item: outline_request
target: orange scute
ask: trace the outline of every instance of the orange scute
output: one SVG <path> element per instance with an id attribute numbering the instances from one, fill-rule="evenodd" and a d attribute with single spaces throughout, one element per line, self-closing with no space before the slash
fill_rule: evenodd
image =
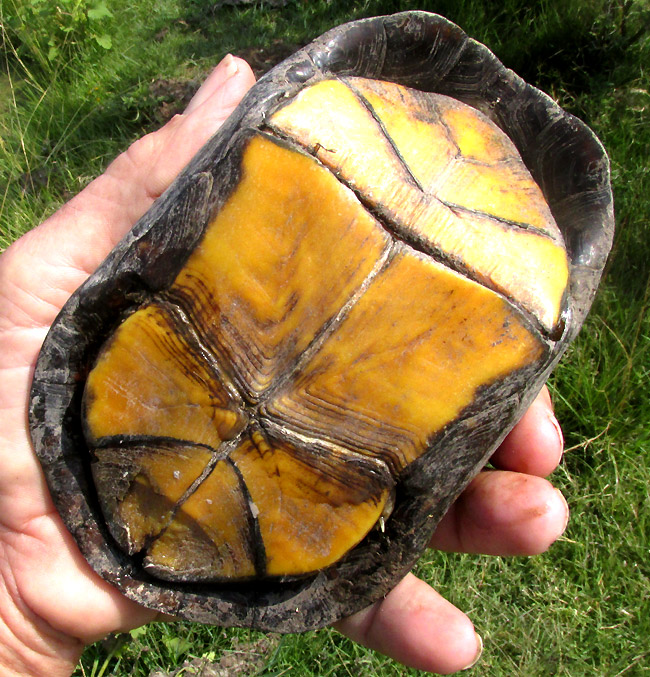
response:
<path id="1" fill-rule="evenodd" d="M 351 78 L 345 81 L 327 80 L 307 88 L 270 118 L 272 127 L 292 137 L 306 147 L 389 220 L 397 233 L 408 238 L 417 237 L 434 251 L 438 251 L 531 312 L 549 332 L 558 322 L 568 277 L 568 263 L 561 236 L 541 192 L 526 169 L 511 141 L 475 109 L 445 96 L 414 91 L 394 84 Z M 466 238 L 467 223 L 475 212 L 484 216 L 480 237 Z M 535 266 L 534 274 L 528 273 L 531 265 Z"/>
<path id="2" fill-rule="evenodd" d="M 150 575 L 174 581 L 217 582 L 305 576 L 339 563 L 384 520 L 390 520 L 390 507 L 407 468 L 425 454 L 448 453 L 433 444 L 489 406 L 492 393 L 512 397 L 523 380 L 547 362 L 551 333 L 559 328 L 568 278 L 567 257 L 560 233 L 542 195 L 512 144 L 496 126 L 472 108 L 446 98 L 385 83 L 347 78 L 314 84 L 270 114 L 264 131 L 244 131 L 227 164 L 238 169 L 196 246 L 167 285 L 125 319 L 102 348 L 87 381 L 83 404 L 85 433 L 104 517 L 117 542 L 129 554 L 139 553 Z"/>

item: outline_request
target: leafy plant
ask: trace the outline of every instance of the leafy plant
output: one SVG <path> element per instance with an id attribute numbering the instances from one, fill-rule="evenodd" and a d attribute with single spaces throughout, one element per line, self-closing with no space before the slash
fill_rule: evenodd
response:
<path id="1" fill-rule="evenodd" d="M 7 0 L 2 18 L 6 33 L 3 40 L 4 46 L 8 46 L 18 60 L 37 64 L 47 73 L 56 65 L 65 64 L 76 50 L 90 42 L 97 44 L 100 48 L 108 49 L 112 48 L 112 39 L 107 31 L 108 21 L 113 15 L 103 0 Z"/>
<path id="2" fill-rule="evenodd" d="M 552 479 L 566 494 L 573 513 L 566 535 L 544 555 L 533 558 L 502 558 L 429 552 L 418 565 L 418 573 L 471 615 L 487 646 L 476 674 L 503 677 L 515 675 L 574 677 L 649 675 L 650 515 L 650 401 L 646 395 L 650 364 L 650 71 L 650 12 L 647 0 L 501 0 L 292 0 L 277 9 L 266 2 L 220 5 L 214 0 L 91 0 L 0 0 L 0 213 L 0 250 L 48 215 L 97 175 L 129 142 L 153 128 L 159 96 L 151 83 L 201 81 L 227 51 L 266 63 L 345 20 L 415 8 L 441 13 L 491 48 L 511 68 L 561 101 L 563 106 L 589 123 L 610 152 L 618 229 L 609 269 L 588 323 L 553 378 L 554 401 L 567 438 L 567 455 Z M 262 635 L 247 630 L 225 629 L 188 623 L 154 624 L 133 630 L 117 643 L 102 641 L 88 647 L 75 673 L 80 677 L 190 675 L 199 658 L 212 664 L 257 642 Z M 414 677 L 417 673 L 358 646 L 331 630 L 284 637 L 266 656 L 266 665 L 253 675 Z M 109 35 L 120 49 L 104 49 L 95 36 Z M 23 76 L 28 67 L 39 81 Z"/>

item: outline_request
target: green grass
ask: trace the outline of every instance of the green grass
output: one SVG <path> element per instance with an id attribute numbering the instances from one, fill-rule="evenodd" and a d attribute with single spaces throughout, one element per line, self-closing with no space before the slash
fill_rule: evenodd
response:
<path id="1" fill-rule="evenodd" d="M 557 98 L 564 107 L 584 119 L 600 137 L 610 153 L 618 229 L 606 278 L 585 329 L 551 380 L 569 451 L 553 479 L 568 497 L 573 516 L 565 536 L 544 556 L 514 559 L 429 553 L 418 566 L 418 573 L 471 615 L 487 646 L 476 675 L 650 675 L 650 508 L 647 489 L 650 484 L 650 407 L 646 393 L 649 373 L 650 186 L 650 10 L 643 0 L 540 0 L 536 2 L 464 0 L 413 3 L 336 0 L 291 1 L 278 10 L 261 4 L 216 10 L 200 0 L 109 1 L 112 18 L 102 19 L 102 30 L 110 34 L 113 48 L 105 49 L 81 30 L 65 65 L 32 56 L 16 35 L 4 32 L 0 46 L 0 249 L 46 217 L 106 166 L 129 142 L 158 125 L 159 100 L 149 85 L 157 79 L 198 80 L 226 53 L 265 47 L 282 54 L 283 45 L 300 46 L 330 27 L 349 19 L 415 8 L 441 12 L 494 50 L 507 65 Z M 170 671 L 197 657 L 212 661 L 240 658 L 250 669 L 242 674 L 281 675 L 407 675 L 416 673 L 358 647 L 331 630 L 266 640 L 260 633 L 183 624 L 153 626 L 87 649 L 78 670 L 78 675 L 148 675 L 156 670 Z"/>

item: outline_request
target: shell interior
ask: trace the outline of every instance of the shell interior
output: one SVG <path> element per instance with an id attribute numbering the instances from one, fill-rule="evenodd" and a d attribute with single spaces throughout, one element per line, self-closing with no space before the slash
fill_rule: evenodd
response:
<path id="1" fill-rule="evenodd" d="M 111 534 L 126 554 L 141 558 L 148 573 L 165 580 L 202 582 L 301 577 L 333 566 L 387 518 L 394 491 L 404 470 L 430 448 L 431 441 L 479 404 L 485 388 L 548 361 L 549 338 L 560 332 L 570 269 L 563 239 L 543 196 L 508 137 L 477 110 L 447 97 L 380 81 L 349 77 L 324 80 L 300 91 L 241 141 L 241 176 L 173 281 L 128 315 L 100 351 L 86 384 L 83 403 L 84 430 L 101 507 Z"/>

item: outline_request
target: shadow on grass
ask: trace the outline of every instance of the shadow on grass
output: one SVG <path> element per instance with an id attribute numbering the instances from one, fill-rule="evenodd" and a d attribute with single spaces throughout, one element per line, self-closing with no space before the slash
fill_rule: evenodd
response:
<path id="1" fill-rule="evenodd" d="M 511 68 L 528 81 L 554 96 L 580 117 L 589 113 L 579 102 L 580 96 L 589 93 L 597 95 L 609 89 L 621 86 L 634 76 L 635 69 L 619 67 L 635 60 L 634 47 L 650 28 L 650 10 L 643 9 L 641 3 L 622 0 L 616 2 L 572 0 L 557 2 L 538 0 L 524 4 L 516 0 L 509 0 L 496 4 L 489 0 L 439 0 L 417 3 L 417 9 L 439 13 L 461 26 L 469 35 L 486 44 Z M 206 58 L 215 55 L 215 61 L 229 51 L 251 58 L 255 71 L 260 74 L 321 33 L 345 21 L 413 9 L 413 3 L 404 1 L 351 2 L 347 0 L 318 0 L 308 3 L 290 0 L 283 6 L 269 6 L 262 2 L 234 6 L 196 0 L 184 0 L 182 22 L 188 34 L 178 58 Z"/>

